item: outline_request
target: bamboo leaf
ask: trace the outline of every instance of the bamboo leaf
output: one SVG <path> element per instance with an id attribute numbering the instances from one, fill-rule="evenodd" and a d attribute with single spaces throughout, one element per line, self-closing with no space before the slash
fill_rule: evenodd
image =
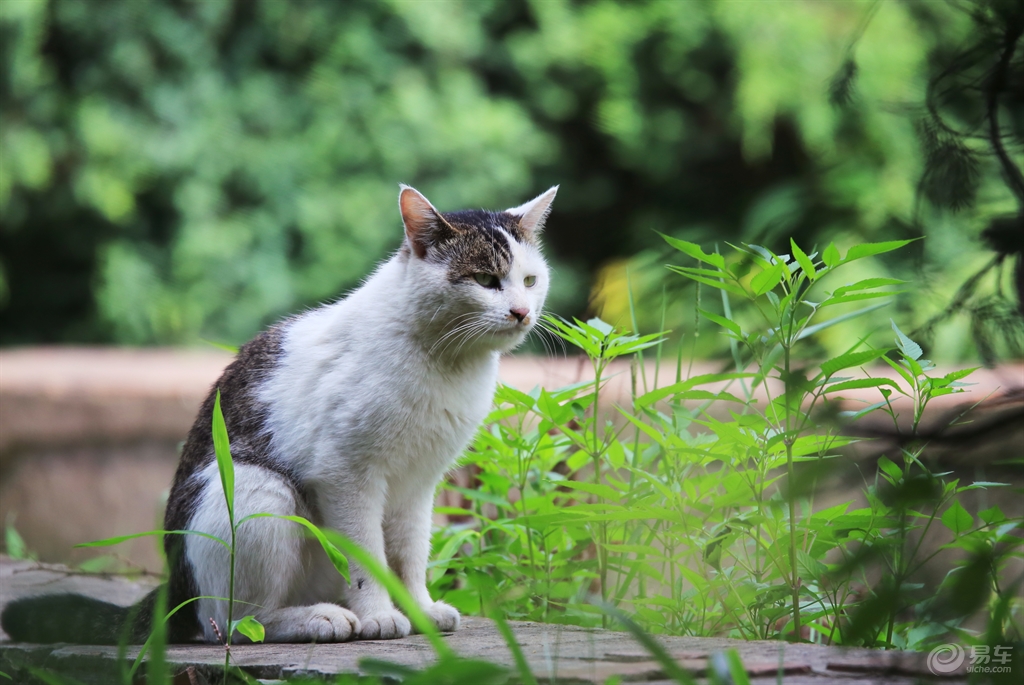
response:
<path id="1" fill-rule="evenodd" d="M 860 316 L 888 305 L 888 302 L 877 304 L 844 314 L 824 322 L 806 328 L 797 336 L 797 340 L 803 339 L 837 324 Z"/>
<path id="2" fill-rule="evenodd" d="M 820 367 L 823 374 L 828 377 L 843 369 L 862 366 L 883 356 L 890 350 L 887 349 L 878 349 L 847 353 L 824 362 Z"/>
<path id="3" fill-rule="evenodd" d="M 897 383 L 888 378 L 866 378 L 836 383 L 827 387 L 825 393 L 839 392 L 847 390 L 876 387 L 890 386 L 901 392 L 901 390 Z"/>
<path id="4" fill-rule="evenodd" d="M 155 530 L 145 532 L 113 537 L 74 545 L 75 548 L 89 548 L 110 546 L 119 544 L 129 540 L 150 536 L 159 536 L 175 534 L 188 535 L 194 535 L 207 538 L 217 542 L 226 548 L 230 550 L 230 543 L 212 535 L 197 531 L 185 530 L 175 530 L 171 531 L 163 530 Z"/>
<path id="5" fill-rule="evenodd" d="M 752 279 L 750 283 L 751 290 L 757 295 L 763 295 L 774 288 L 781 280 L 786 269 L 786 264 L 780 261 L 773 266 L 763 270 Z"/>
<path id="6" fill-rule="evenodd" d="M 234 527 L 234 471 L 227 431 L 221 408 L 221 391 L 217 389 L 213 411 L 212 426 L 212 434 L 218 468 L 220 474 L 226 503 L 231 523 Z"/>
<path id="7" fill-rule="evenodd" d="M 740 326 L 734 321 L 702 309 L 698 309 L 700 314 L 711 321 L 723 327 L 739 336 L 743 335 Z"/>
<path id="8" fill-rule="evenodd" d="M 891 320 L 892 329 L 897 334 L 897 344 L 900 350 L 907 359 L 914 361 L 918 360 L 922 356 L 923 352 L 922 348 L 903 333 L 896 324 L 895 321 Z"/>
<path id="9" fill-rule="evenodd" d="M 711 254 L 705 253 L 699 245 L 661 234 L 668 244 L 680 251 L 700 261 L 706 262 L 724 270 L 724 258 L 718 254 Z"/>
<path id="10" fill-rule="evenodd" d="M 842 263 L 848 263 L 852 261 L 866 257 L 889 252 L 900 248 L 916 240 L 916 239 L 859 244 L 851 247 Z"/>
<path id="11" fill-rule="evenodd" d="M 350 582 L 347 557 L 332 543 L 321 529 L 304 518 L 299 516 L 264 513 L 250 514 L 238 523 L 239 529 L 242 524 L 250 519 L 267 517 L 288 520 L 303 526 L 317 539 L 335 568 L 346 582 Z"/>
<path id="12" fill-rule="evenodd" d="M 696 282 L 728 292 L 744 299 L 748 299 L 749 295 L 741 288 L 730 282 L 691 274 L 685 268 L 669 266 L 670 270 L 685 276 Z"/>
<path id="13" fill-rule="evenodd" d="M 907 282 L 901 279 L 889 278 L 868 278 L 849 285 L 836 288 L 832 295 L 837 296 L 841 296 L 851 292 L 872 289 L 892 285 L 899 285 Z"/>
<path id="14" fill-rule="evenodd" d="M 841 257 L 839 252 L 834 243 L 830 243 L 823 253 L 821 258 L 827 267 L 832 268 L 839 265 L 841 261 Z"/>
<path id="15" fill-rule="evenodd" d="M 812 260 L 800 249 L 791 237 L 791 246 L 794 257 L 799 265 L 810 281 L 816 281 L 817 273 Z"/>

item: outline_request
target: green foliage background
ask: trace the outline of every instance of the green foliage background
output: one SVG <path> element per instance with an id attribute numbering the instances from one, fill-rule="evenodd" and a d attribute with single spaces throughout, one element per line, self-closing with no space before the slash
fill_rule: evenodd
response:
<path id="1" fill-rule="evenodd" d="M 282 314 L 334 297 L 357 284 L 402 237 L 395 202 L 398 181 L 416 185 L 442 209 L 512 206 L 553 184 L 562 184 L 547 240 L 557 269 L 551 308 L 564 314 L 583 314 L 587 308 L 621 311 L 623 260 L 639 254 L 634 270 L 666 255 L 656 230 L 698 242 L 727 239 L 760 242 L 784 252 L 791 236 L 806 245 L 930 236 L 913 256 L 933 297 L 905 301 L 918 321 L 940 308 L 962 279 L 990 257 L 975 238 L 991 217 L 1015 209 L 983 140 L 970 141 L 980 155 L 975 206 L 959 213 L 918 199 L 926 159 L 916 131 L 937 57 L 966 38 L 974 26 L 968 14 L 944 3 L 838 2 L 737 3 L 720 0 L 437 2 L 6 0 L 0 4 L 0 270 L 0 343 L 110 341 L 129 343 L 191 343 L 203 337 L 237 344 Z M 642 326 L 657 326 L 657 298 L 640 298 Z M 971 341 L 953 334 L 936 355 L 964 355 Z M 855 76 L 837 99 L 834 84 L 847 64 L 856 64 Z M 638 289 L 659 290 L 661 268 L 638 278 Z M 867 267 L 881 274 L 909 268 L 900 263 Z"/>

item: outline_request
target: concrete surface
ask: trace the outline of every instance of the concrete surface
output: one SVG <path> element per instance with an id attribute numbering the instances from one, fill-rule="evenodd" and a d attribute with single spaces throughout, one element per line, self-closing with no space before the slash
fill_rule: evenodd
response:
<path id="1" fill-rule="evenodd" d="M 925 654 L 874 651 L 765 641 L 748 642 L 715 638 L 659 637 L 660 642 L 678 663 L 702 680 L 719 651 L 736 648 L 754 684 L 776 683 L 781 664 L 784 682 L 817 685 L 868 683 L 900 685 L 918 682 L 966 683 L 964 670 L 937 680 L 928 672 Z M 624 681 L 669 685 L 662 667 L 625 632 L 512 621 L 512 631 L 539 682 L 580 685 L 599 685 L 617 676 Z M 435 657 L 428 641 L 420 635 L 392 641 L 364 641 L 336 644 L 261 644 L 232 646 L 231 652 L 234 663 L 256 678 L 268 680 L 288 679 L 300 675 L 330 675 L 361 672 L 360 659 L 373 658 L 415 667 L 429 664 Z M 0 641 L 0 669 L 13 677 L 15 683 L 34 683 L 29 672 L 34 667 L 73 677 L 85 685 L 117 683 L 118 659 L 134 660 L 139 648 L 130 646 L 122 658 L 115 646 L 31 645 Z M 132 580 L 116 577 L 83 576 L 63 567 L 0 557 L 0 605 L 20 596 L 53 592 L 79 592 L 126 605 L 140 598 L 156 582 L 151 578 Z M 502 664 L 514 670 L 510 650 L 490 620 L 465 616 L 462 628 L 444 639 L 457 654 Z M 212 682 L 225 657 L 222 645 L 194 645 L 169 646 L 165 657 L 181 683 Z"/>

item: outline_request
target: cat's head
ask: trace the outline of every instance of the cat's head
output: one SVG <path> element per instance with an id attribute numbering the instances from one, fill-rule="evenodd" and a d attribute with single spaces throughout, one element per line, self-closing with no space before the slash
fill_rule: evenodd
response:
<path id="1" fill-rule="evenodd" d="M 441 213 L 417 190 L 403 185 L 399 197 L 400 210 L 405 228 L 405 240 L 402 251 L 415 297 L 419 329 L 430 338 L 431 349 L 438 354 L 459 354 L 476 350 L 510 351 L 524 340 L 541 315 L 549 284 L 549 270 L 540 252 L 538 237 L 557 191 L 557 185 L 527 203 L 502 211 L 471 210 Z"/>

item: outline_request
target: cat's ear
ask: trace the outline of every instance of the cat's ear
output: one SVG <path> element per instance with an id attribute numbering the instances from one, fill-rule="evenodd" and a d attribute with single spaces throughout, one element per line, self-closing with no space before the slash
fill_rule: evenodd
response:
<path id="1" fill-rule="evenodd" d="M 504 211 L 509 214 L 518 217 L 520 226 L 526 235 L 531 236 L 541 231 L 551 208 L 551 204 L 560 186 L 556 185 L 535 198 L 519 206 Z"/>
<path id="2" fill-rule="evenodd" d="M 456 232 L 441 216 L 425 196 L 410 186 L 400 184 L 399 206 L 405 229 L 406 236 L 414 253 L 420 258 L 425 258 L 428 247 L 439 240 L 446 232 Z"/>

